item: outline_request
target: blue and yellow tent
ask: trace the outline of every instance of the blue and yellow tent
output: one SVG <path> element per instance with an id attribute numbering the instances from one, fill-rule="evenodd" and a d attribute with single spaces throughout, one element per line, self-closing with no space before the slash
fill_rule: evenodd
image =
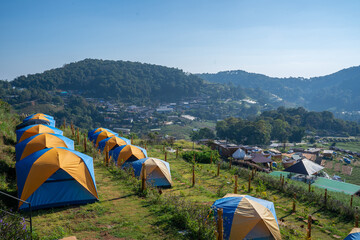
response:
<path id="1" fill-rule="evenodd" d="M 110 155 L 113 159 L 115 162 L 117 166 L 121 166 L 125 161 L 135 161 L 140 159 L 147 158 L 147 151 L 144 149 L 140 147 L 133 145 L 124 145 L 119 147 L 118 147 L 111 151 L 110 150 Z"/>
<path id="2" fill-rule="evenodd" d="M 35 113 L 37 114 L 33 114 L 25 118 L 24 120 L 28 120 L 33 118 L 34 117 L 41 116 L 46 118 L 50 120 L 54 120 L 54 117 L 46 114 L 40 113 Z"/>
<path id="3" fill-rule="evenodd" d="M 95 133 L 93 136 L 93 142 L 95 147 L 97 148 L 100 141 L 101 141 L 107 138 L 111 137 L 116 136 L 116 135 L 110 132 L 106 131 L 100 131 L 102 132 Z"/>
<path id="4" fill-rule="evenodd" d="M 23 120 L 23 123 L 25 123 L 32 120 L 39 120 L 48 121 L 50 126 L 55 127 L 55 122 L 54 118 L 48 115 L 42 114 L 35 114 L 33 115 L 28 117 Z"/>
<path id="5" fill-rule="evenodd" d="M 110 130 L 111 129 L 103 128 L 98 128 L 94 129 L 88 132 L 88 138 L 91 142 L 92 140 L 93 142 L 94 136 L 95 135 L 100 132 L 105 131 L 109 132 L 115 135 L 115 136 L 119 136 L 118 135 L 117 133 Z"/>
<path id="6" fill-rule="evenodd" d="M 41 150 L 45 148 L 58 147 L 63 147 L 68 148 L 72 150 L 74 150 L 74 141 L 64 136 L 50 133 L 40 133 L 42 134 L 35 135 L 26 139 L 23 141 L 15 145 L 16 155 L 16 161 L 19 161 L 33 153 L 37 151 Z"/>
<path id="7" fill-rule="evenodd" d="M 117 147 L 125 145 L 129 145 L 130 144 L 130 140 L 126 138 L 114 136 L 107 138 L 100 141 L 99 144 L 99 149 L 102 151 L 104 151 L 105 148 L 108 147 L 109 151 L 112 150 Z"/>
<path id="8" fill-rule="evenodd" d="M 153 158 L 144 158 L 142 159 L 130 162 L 129 161 L 125 162 L 122 166 L 122 168 L 132 168 L 134 171 L 135 176 L 141 178 L 143 173 L 142 168 L 142 167 L 143 162 L 146 170 L 146 179 L 147 183 L 155 187 L 171 187 L 172 183 L 171 175 L 170 171 L 170 167 L 169 163 L 159 159 Z"/>
<path id="9" fill-rule="evenodd" d="M 63 135 L 63 131 L 62 131 L 58 129 L 47 125 L 38 124 L 36 125 L 31 125 L 20 129 L 16 131 L 17 142 L 20 142 L 32 136 L 42 133 L 51 133 L 61 135 Z"/>
<path id="10" fill-rule="evenodd" d="M 98 200 L 98 196 L 96 186 L 94 173 L 93 162 L 92 158 L 86 155 L 76 151 L 60 147 L 56 148 L 49 148 L 38 151 L 16 163 L 17 182 L 18 190 L 18 197 L 23 200 L 30 202 L 33 209 L 45 208 L 75 204 L 81 204 L 90 203 Z M 26 209 L 30 206 L 19 201 L 19 209 Z"/>
<path id="11" fill-rule="evenodd" d="M 349 234 L 344 240 L 360 240 L 360 228 L 353 228 L 351 232 Z"/>
<path id="12" fill-rule="evenodd" d="M 247 195 L 229 194 L 220 199 L 216 200 L 212 207 L 215 213 L 215 217 L 217 217 L 217 210 L 221 208 L 223 211 L 223 217 L 224 239 L 281 239 L 280 231 L 277 219 L 274 205 L 272 202 L 252 197 Z"/>

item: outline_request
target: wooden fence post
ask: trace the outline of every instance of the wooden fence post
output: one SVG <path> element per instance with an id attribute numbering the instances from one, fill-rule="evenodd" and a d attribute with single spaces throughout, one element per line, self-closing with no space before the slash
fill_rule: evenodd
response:
<path id="1" fill-rule="evenodd" d="M 296 193 L 294 193 L 293 203 L 293 207 L 292 212 L 296 212 Z"/>
<path id="2" fill-rule="evenodd" d="M 220 163 L 218 163 L 217 166 L 217 176 L 219 176 L 220 170 Z"/>
<path id="3" fill-rule="evenodd" d="M 131 145 L 133 145 L 133 136 L 131 136 Z"/>
<path id="4" fill-rule="evenodd" d="M 232 165 L 232 157 L 230 157 L 229 160 L 229 169 L 231 169 Z"/>
<path id="5" fill-rule="evenodd" d="M 324 198 L 324 204 L 326 208 L 327 205 L 327 189 L 325 189 Z"/>
<path id="6" fill-rule="evenodd" d="M 87 152 L 87 143 L 86 134 L 84 134 L 84 143 L 83 141 L 84 147 L 84 152 Z"/>
<path id="7" fill-rule="evenodd" d="M 146 189 L 146 174 L 145 163 L 142 163 L 142 170 L 141 185 L 141 190 L 143 193 Z"/>
<path id="8" fill-rule="evenodd" d="M 309 180 L 308 188 L 308 192 L 311 192 L 311 182 Z"/>
<path id="9" fill-rule="evenodd" d="M 179 148 L 177 146 L 176 153 L 176 160 L 178 157 Z"/>
<path id="10" fill-rule="evenodd" d="M 66 119 L 64 119 L 63 122 L 63 127 L 65 130 L 66 126 Z"/>
<path id="11" fill-rule="evenodd" d="M 254 175 L 254 169 L 252 169 L 251 176 L 252 179 L 254 179 L 254 178 L 255 173 Z"/>
<path id="12" fill-rule="evenodd" d="M 72 136 L 76 135 L 75 134 L 73 122 L 71 120 L 71 126 Z"/>
<path id="13" fill-rule="evenodd" d="M 80 137 L 79 128 L 77 128 L 77 140 L 78 146 L 80 143 Z"/>
<path id="14" fill-rule="evenodd" d="M 248 192 L 251 192 L 251 176 L 249 173 L 248 187 Z"/>
<path id="15" fill-rule="evenodd" d="M 355 218 L 355 227 L 358 228 L 359 227 L 358 220 L 358 215 L 356 215 Z"/>
<path id="16" fill-rule="evenodd" d="M 165 152 L 165 145 L 163 145 L 163 152 Z"/>
<path id="17" fill-rule="evenodd" d="M 192 186 L 196 185 L 195 184 L 195 165 L 194 163 L 192 170 Z"/>
<path id="18" fill-rule="evenodd" d="M 308 217 L 308 222 L 307 235 L 307 239 L 311 239 L 311 230 L 312 218 L 310 214 Z"/>
<path id="19" fill-rule="evenodd" d="M 234 194 L 237 194 L 238 190 L 238 175 L 235 175 L 235 183 L 234 190 Z"/>
<path id="20" fill-rule="evenodd" d="M 218 215 L 218 219 L 217 224 L 218 222 L 217 226 L 218 224 L 217 228 L 218 227 L 217 231 L 218 233 L 218 240 L 223 240 L 223 208 L 222 210 L 221 208 L 217 210 Z"/>
<path id="21" fill-rule="evenodd" d="M 164 155 L 164 160 L 166 163 L 167 159 L 167 152 L 165 152 Z"/>
<path id="22" fill-rule="evenodd" d="M 145 142 L 144 149 L 147 150 L 147 144 Z"/>
<path id="23" fill-rule="evenodd" d="M 353 203 L 353 199 L 354 195 L 351 195 L 350 203 L 350 207 L 352 207 Z"/>
<path id="24" fill-rule="evenodd" d="M 210 164 L 214 163 L 213 162 L 213 155 L 211 151 L 210 160 Z"/>
<path id="25" fill-rule="evenodd" d="M 105 156 L 105 163 L 107 167 L 109 164 L 109 148 L 107 144 L 104 150 Z"/>

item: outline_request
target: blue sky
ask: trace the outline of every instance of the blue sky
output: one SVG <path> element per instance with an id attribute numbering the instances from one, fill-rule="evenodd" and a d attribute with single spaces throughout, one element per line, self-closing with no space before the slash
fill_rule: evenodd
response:
<path id="1" fill-rule="evenodd" d="M 239 69 L 279 77 L 299 76 L 306 77 L 326 75 L 348 67 L 360 65 L 360 1 L 356 0 L 285 0 L 212 1 L 190 0 L 149 0 L 137 1 L 133 0 L 103 1 L 61 0 L 31 1 L 1 0 L 0 5 L 0 79 L 11 80 L 17 76 L 41 72 L 87 58 L 137 61 L 179 68 L 191 73 L 214 72 Z"/>

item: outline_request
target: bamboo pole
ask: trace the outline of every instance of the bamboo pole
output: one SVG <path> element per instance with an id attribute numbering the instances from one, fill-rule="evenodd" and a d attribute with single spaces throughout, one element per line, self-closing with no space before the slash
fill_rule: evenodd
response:
<path id="1" fill-rule="evenodd" d="M 164 155 L 164 160 L 166 163 L 167 159 L 167 152 L 165 152 Z"/>
<path id="2" fill-rule="evenodd" d="M 66 126 L 66 119 L 64 119 L 63 122 L 63 127 L 65 130 Z"/>
<path id="3" fill-rule="evenodd" d="M 210 164 L 214 163 L 213 162 L 213 153 L 211 151 L 210 160 Z"/>
<path id="4" fill-rule="evenodd" d="M 221 208 L 217 210 L 218 215 L 218 219 L 217 224 L 218 222 L 217 226 L 218 224 L 217 228 L 218 227 L 217 231 L 218 233 L 218 240 L 223 240 L 223 208 L 222 210 Z"/>
<path id="5" fill-rule="evenodd" d="M 251 176 L 249 173 L 248 187 L 248 192 L 251 192 Z"/>
<path id="6" fill-rule="evenodd" d="M 311 192 L 311 182 L 309 180 L 308 188 L 308 192 Z"/>
<path id="7" fill-rule="evenodd" d="M 238 175 L 235 175 L 235 183 L 234 190 L 234 194 L 237 194 L 238 192 Z"/>
<path id="8" fill-rule="evenodd" d="M 131 145 L 133 145 L 133 136 L 131 136 Z"/>
<path id="9" fill-rule="evenodd" d="M 193 165 L 192 172 L 192 186 L 196 185 L 195 184 L 195 165 Z"/>
<path id="10" fill-rule="evenodd" d="M 307 235 L 307 239 L 311 239 L 311 230 L 312 218 L 310 214 L 308 217 L 308 222 Z"/>
<path id="11" fill-rule="evenodd" d="M 142 171 L 141 184 L 142 182 L 141 186 L 141 190 L 143 193 L 146 189 L 146 174 L 145 163 L 142 163 Z"/>
<path id="12" fill-rule="evenodd" d="M 217 166 L 217 176 L 219 176 L 220 172 L 220 163 L 218 163 Z"/>
<path id="13" fill-rule="evenodd" d="M 178 157 L 179 148 L 177 146 L 176 153 L 176 160 Z"/>
<path id="14" fill-rule="evenodd" d="M 232 157 L 230 157 L 229 160 L 229 169 L 231 169 L 232 165 Z"/>

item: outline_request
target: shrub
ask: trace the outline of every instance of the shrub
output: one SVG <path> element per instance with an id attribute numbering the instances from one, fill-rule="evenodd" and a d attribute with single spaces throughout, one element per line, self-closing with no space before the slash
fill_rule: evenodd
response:
<path id="1" fill-rule="evenodd" d="M 28 232 L 26 225 L 25 220 L 23 217 L 22 219 L 16 216 L 4 215 L 5 216 L 0 216 L 0 239 L 31 239 L 31 234 L 29 230 Z"/>

